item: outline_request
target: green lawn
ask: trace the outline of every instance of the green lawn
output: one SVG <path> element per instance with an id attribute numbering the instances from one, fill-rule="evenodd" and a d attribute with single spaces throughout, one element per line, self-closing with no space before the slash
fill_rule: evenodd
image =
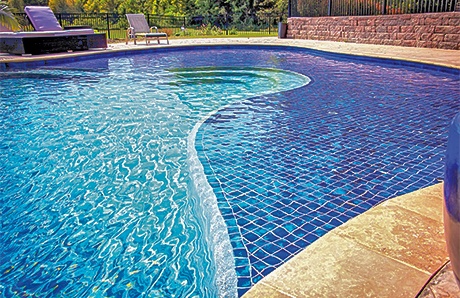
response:
<path id="1" fill-rule="evenodd" d="M 263 31 L 240 31 L 236 30 L 222 31 L 218 30 L 204 32 L 200 30 L 192 29 L 188 29 L 184 32 L 179 29 L 181 28 L 166 28 L 160 31 L 167 33 L 170 39 L 178 39 L 201 38 L 221 38 L 254 37 L 278 36 L 277 28 L 264 29 Z M 122 29 L 111 29 L 109 39 L 112 40 L 121 40 L 126 38 L 126 31 Z"/>

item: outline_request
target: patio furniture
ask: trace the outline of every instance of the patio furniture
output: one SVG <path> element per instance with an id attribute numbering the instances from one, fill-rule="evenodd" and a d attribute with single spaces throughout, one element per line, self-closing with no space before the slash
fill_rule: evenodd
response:
<path id="1" fill-rule="evenodd" d="M 66 27 L 65 30 L 61 27 L 54 13 L 49 7 L 45 6 L 26 6 L 24 10 L 28 17 L 32 25 L 36 31 L 63 31 L 71 35 L 82 35 L 86 36 L 88 47 L 89 49 L 94 48 L 107 48 L 107 39 L 105 33 L 94 33 L 94 30 L 88 26 L 84 26 Z"/>
<path id="2" fill-rule="evenodd" d="M 0 52 L 19 55 L 32 55 L 63 52 L 87 50 L 91 47 L 107 47 L 103 45 L 103 39 L 94 38 L 94 36 L 75 34 L 73 35 L 63 31 L 64 32 L 12 32 L 8 34 L 4 33 L 0 33 Z"/>
<path id="3" fill-rule="evenodd" d="M 146 45 L 149 44 L 151 39 L 156 39 L 159 45 L 160 43 L 160 39 L 166 39 L 168 45 L 169 44 L 168 35 L 163 32 L 159 32 L 157 27 L 154 26 L 149 28 L 149 24 L 145 18 L 144 14 L 126 14 L 128 21 L 130 27 L 127 30 L 126 41 L 126 45 L 130 41 L 128 40 L 133 39 L 135 45 L 136 43 L 137 36 L 145 37 Z"/>
<path id="4" fill-rule="evenodd" d="M 97 48 L 107 48 L 107 39 L 105 33 L 94 33 L 94 30 L 90 28 L 84 28 L 64 30 L 60 25 L 50 7 L 34 6 L 26 6 L 24 9 L 32 25 L 36 31 L 28 32 L 0 32 L 0 52 L 21 55 L 53 53 L 72 51 L 79 51 Z"/>

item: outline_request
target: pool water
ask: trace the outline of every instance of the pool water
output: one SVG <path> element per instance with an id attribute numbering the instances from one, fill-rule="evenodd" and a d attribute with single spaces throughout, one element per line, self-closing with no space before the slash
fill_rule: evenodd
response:
<path id="1" fill-rule="evenodd" d="M 187 138 L 194 126 L 211 112 L 225 105 L 257 95 L 286 90 L 304 85 L 309 81 L 305 76 L 286 71 L 252 66 L 235 67 L 229 62 L 212 67 L 214 58 L 225 53 L 215 53 L 198 63 L 190 63 L 201 51 L 97 60 L 0 74 L 1 86 L 0 200 L 2 224 L 0 232 L 1 253 L 0 264 L 0 292 L 4 296 L 21 295 L 81 297 L 129 296 L 170 297 L 236 295 L 236 278 L 229 239 L 225 238 L 230 262 L 216 262 L 217 249 L 212 246 L 214 235 L 209 235 L 210 213 L 195 194 L 190 178 L 189 161 L 187 157 Z M 219 248 L 225 247 L 225 241 L 220 241 Z"/>
<path id="2" fill-rule="evenodd" d="M 255 97 L 248 101 L 234 104 L 212 115 L 200 128 L 197 134 L 197 150 L 210 184 L 214 189 L 220 209 L 227 224 L 234 252 L 238 281 L 238 290 L 241 294 L 304 248 L 329 231 L 383 201 L 442 181 L 449 120 L 460 110 L 460 77 L 458 72 L 451 74 L 378 63 L 362 63 L 348 59 L 327 59 L 300 53 L 286 53 L 278 59 L 283 60 L 283 67 L 309 76 L 313 82 L 298 89 Z"/>
<path id="3" fill-rule="evenodd" d="M 1 88 L 0 141 L 0 296 L 133 297 L 230 297 L 243 294 L 255 283 L 328 231 L 384 200 L 439 182 L 442 177 L 443 161 L 448 122 L 460 108 L 458 73 L 387 64 L 377 61 L 361 61 L 343 56 L 325 55 L 297 49 L 229 47 L 225 48 L 200 48 L 67 63 L 41 68 L 0 73 Z"/>

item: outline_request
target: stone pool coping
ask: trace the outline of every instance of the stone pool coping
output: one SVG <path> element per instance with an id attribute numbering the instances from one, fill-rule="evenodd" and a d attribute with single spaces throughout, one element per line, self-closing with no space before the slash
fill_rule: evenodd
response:
<path id="1" fill-rule="evenodd" d="M 285 264 L 264 278 L 245 294 L 244 298 L 253 297 L 414 297 L 421 291 L 434 273 L 448 261 L 443 231 L 442 210 L 442 183 L 389 200 L 373 208 L 323 236 Z M 268 45 L 295 46 L 329 52 L 369 57 L 399 60 L 460 69 L 460 51 L 451 50 L 358 44 L 324 41 L 281 39 L 274 37 L 258 38 L 171 39 L 169 46 L 164 44 L 147 46 L 119 43 L 109 45 L 109 50 L 95 50 L 80 52 L 51 54 L 21 57 L 0 53 L 0 71 L 13 67 L 23 67 L 44 65 L 58 59 L 69 59 L 111 53 L 121 53 L 152 48 L 182 47 L 201 45 Z M 452 293 L 450 297 L 460 297 L 460 293 Z M 453 276 L 453 272 L 447 272 L 446 277 Z"/>
<path id="2" fill-rule="evenodd" d="M 416 297 L 430 279 L 448 260 L 444 235 L 442 210 L 443 200 L 443 189 L 440 183 L 384 202 L 329 232 L 293 258 L 264 278 L 244 295 L 245 298 L 252 297 Z M 451 270 L 444 279 L 454 278 Z M 442 297 L 459 297 L 459 293 L 451 292 L 451 296 Z M 423 296 L 427 297 L 440 297 L 442 296 Z"/>

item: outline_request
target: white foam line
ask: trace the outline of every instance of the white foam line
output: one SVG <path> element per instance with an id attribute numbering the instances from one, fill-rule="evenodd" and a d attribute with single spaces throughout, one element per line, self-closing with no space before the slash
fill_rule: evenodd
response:
<path id="1" fill-rule="evenodd" d="M 206 216 L 210 223 L 209 232 L 213 252 L 214 252 L 216 263 L 216 281 L 219 293 L 219 297 L 238 297 L 237 286 L 237 276 L 235 268 L 235 262 L 233 254 L 233 250 L 225 221 L 222 216 L 217 203 L 217 198 L 205 175 L 203 166 L 199 160 L 195 147 L 196 136 L 199 129 L 205 121 L 214 115 L 219 111 L 224 109 L 239 102 L 243 103 L 249 99 L 242 99 L 242 100 L 230 103 L 220 107 L 210 113 L 197 122 L 187 138 L 187 153 L 191 179 L 199 200 L 201 203 Z M 281 88 L 278 90 L 268 91 L 249 97 L 273 94 L 290 90 L 293 88 Z M 282 72 L 289 72 L 305 78 L 305 83 L 295 88 L 299 88 L 309 84 L 311 80 L 308 76 L 287 70 L 282 70 Z M 265 68 L 269 70 L 280 70 L 273 68 Z"/>
<path id="2" fill-rule="evenodd" d="M 210 225 L 209 230 L 211 239 L 212 250 L 215 254 L 216 266 L 216 280 L 219 293 L 219 297 L 238 297 L 237 290 L 237 276 L 235 268 L 235 263 L 233 255 L 233 250 L 228 233 L 226 224 L 221 214 L 217 203 L 217 199 L 212 188 L 209 184 L 205 175 L 203 166 L 199 160 L 195 147 L 195 143 L 196 135 L 199 129 L 204 122 L 223 108 L 232 104 L 219 108 L 211 112 L 195 125 L 188 137 L 187 152 L 189 163 L 191 179 L 207 217 L 210 221 Z"/>

